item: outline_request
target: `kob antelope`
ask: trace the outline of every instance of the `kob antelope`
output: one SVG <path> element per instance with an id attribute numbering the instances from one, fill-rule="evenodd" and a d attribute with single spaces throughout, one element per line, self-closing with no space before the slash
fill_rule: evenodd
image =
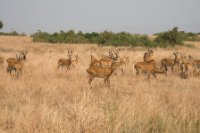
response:
<path id="1" fill-rule="evenodd" d="M 121 71 L 121 72 L 123 75 L 129 62 L 129 57 L 127 56 L 123 56 L 125 57 L 119 57 L 119 59 L 115 62 L 118 62 L 120 65 L 117 69 Z"/>
<path id="2" fill-rule="evenodd" d="M 12 71 L 15 71 L 17 78 L 21 72 L 22 74 L 22 70 L 24 63 L 26 60 L 27 51 L 25 52 L 21 52 L 20 55 L 16 55 L 16 58 L 13 57 L 9 58 L 6 60 L 8 65 L 7 68 L 7 72 L 10 73 L 11 76 Z"/>
<path id="3" fill-rule="evenodd" d="M 194 60 L 192 56 L 190 55 L 188 55 L 188 59 L 184 58 L 185 59 L 182 59 L 181 67 L 180 65 L 181 71 L 181 75 L 183 78 L 187 78 L 187 77 L 192 75 L 193 74 L 197 76 L 199 75 L 200 65 L 200 60 Z"/>
<path id="4" fill-rule="evenodd" d="M 111 64 L 119 59 L 117 58 L 119 57 L 117 52 L 116 51 L 113 55 L 113 53 L 109 51 L 109 56 L 104 56 L 100 59 L 100 63 L 102 67 L 111 67 Z M 115 53 L 115 57 L 114 55 Z"/>
<path id="5" fill-rule="evenodd" d="M 145 52 L 143 58 L 144 62 L 150 62 L 148 61 L 152 60 L 153 52 L 153 50 L 149 48 L 148 47 L 148 52 Z"/>
<path id="6" fill-rule="evenodd" d="M 72 62 L 71 58 L 72 56 L 72 51 L 68 51 L 68 59 L 64 58 L 59 59 L 58 61 L 58 65 L 57 69 L 65 67 L 67 67 L 67 70 L 70 70 L 70 66 Z"/>
<path id="7" fill-rule="evenodd" d="M 117 63 L 113 63 L 112 62 L 111 67 L 107 67 L 95 66 L 91 66 L 86 70 L 88 74 L 89 78 L 89 84 L 91 85 L 92 82 L 94 78 L 104 78 L 104 82 L 106 86 L 107 83 L 108 87 L 110 87 L 110 83 L 109 79 L 112 74 L 117 67 L 119 67 L 119 64 Z"/>
<path id="8" fill-rule="evenodd" d="M 78 59 L 79 59 L 78 55 L 74 55 L 75 59 L 71 60 L 71 66 L 74 67 L 78 64 Z"/>
<path id="9" fill-rule="evenodd" d="M 100 60 L 99 60 L 95 57 L 92 55 L 91 56 L 91 60 L 89 65 L 90 67 L 95 66 L 100 66 L 101 64 Z"/>
<path id="10" fill-rule="evenodd" d="M 150 75 L 153 75 L 155 79 L 156 77 L 157 79 L 156 75 L 157 73 L 162 74 L 166 74 L 166 71 L 161 69 L 158 69 L 155 64 L 155 61 L 153 60 L 146 62 L 140 62 L 136 63 L 134 67 L 135 67 L 136 73 L 138 75 L 141 73 L 147 73 L 148 75 L 148 80 L 150 80 Z"/>
<path id="11" fill-rule="evenodd" d="M 194 60 L 193 62 L 194 72 L 196 76 L 200 76 L 200 60 Z"/>
<path id="12" fill-rule="evenodd" d="M 163 69 L 163 68 L 167 71 L 168 71 L 168 67 L 172 67 L 171 68 L 173 74 L 175 65 L 178 65 L 179 67 L 181 58 L 179 57 L 178 56 L 178 52 L 174 52 L 173 55 L 175 56 L 174 59 L 170 59 L 166 58 L 161 59 L 161 69 Z"/>

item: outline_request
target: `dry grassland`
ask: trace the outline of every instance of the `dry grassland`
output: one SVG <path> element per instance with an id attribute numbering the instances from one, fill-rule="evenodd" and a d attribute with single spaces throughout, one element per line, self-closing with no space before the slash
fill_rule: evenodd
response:
<path id="1" fill-rule="evenodd" d="M 144 74 L 137 78 L 132 64 L 143 60 L 143 54 L 146 49 L 142 48 L 130 48 L 120 47 L 120 56 L 128 55 L 130 58 L 130 62 L 126 67 L 124 76 L 118 71 L 111 76 L 111 88 L 104 87 L 103 79 L 95 79 L 92 84 L 93 88 L 91 89 L 88 83 L 86 70 L 90 61 L 90 57 L 91 53 L 97 57 L 101 57 L 101 54 L 107 54 L 109 49 L 115 49 L 112 47 L 99 47 L 96 45 L 85 44 L 75 45 L 33 43 L 29 37 L 8 37 L 0 36 L 0 56 L 6 58 L 11 57 L 15 57 L 16 53 L 21 50 L 28 50 L 27 61 L 25 64 L 23 72 L 19 79 L 10 76 L 6 71 L 7 62 L 4 62 L 4 67 L 0 67 L 0 132 L 17 133 L 94 133 L 149 133 L 153 132 L 162 133 L 200 133 L 200 77 L 189 77 L 189 79 L 181 79 L 179 76 L 170 74 L 167 77 L 163 75 L 158 75 L 158 80 L 151 78 L 150 85 Z M 76 67 L 69 71 L 64 70 L 56 70 L 58 58 L 67 57 L 67 50 L 72 49 L 76 55 L 76 52 L 80 58 L 79 63 Z M 172 53 L 174 49 L 162 49 L 158 48 L 154 50 L 154 59 L 159 63 L 161 58 L 168 57 L 173 58 Z M 200 44 L 195 43 L 196 48 L 178 47 L 179 51 L 187 54 L 191 54 L 195 59 L 200 59 Z"/>

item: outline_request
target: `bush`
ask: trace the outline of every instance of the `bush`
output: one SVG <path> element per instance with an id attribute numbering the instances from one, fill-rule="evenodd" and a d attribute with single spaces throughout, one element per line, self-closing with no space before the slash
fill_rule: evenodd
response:
<path id="1" fill-rule="evenodd" d="M 85 33 L 85 34 L 80 31 L 77 33 L 76 33 L 72 30 L 71 30 L 67 32 L 61 31 L 60 32 L 60 33 L 47 34 L 49 33 L 39 31 L 35 33 L 32 35 L 33 39 L 33 41 L 37 42 L 41 42 L 60 43 L 95 43 L 99 45 L 106 46 L 104 45 L 123 46 L 147 46 L 151 43 L 147 36 L 143 35 L 133 35 L 129 33 L 123 32 L 118 33 L 114 33 L 109 31 L 105 31 L 101 33 L 94 33 L 96 32 L 89 33 Z"/>
<path id="2" fill-rule="evenodd" d="M 171 30 L 166 32 L 156 34 L 157 36 L 157 37 L 154 42 L 158 44 L 161 44 L 166 47 L 169 46 L 179 45 L 183 45 L 183 41 L 199 41 L 200 39 L 198 35 L 198 34 L 193 33 L 191 32 L 187 32 L 189 33 L 182 31 L 178 31 L 178 28 L 176 27 Z"/>
<path id="3" fill-rule="evenodd" d="M 182 44 L 183 38 L 181 38 L 181 34 L 178 32 L 178 28 L 176 27 L 171 30 L 166 32 L 160 33 L 159 32 L 157 39 L 156 37 L 155 42 L 159 44 L 159 43 L 163 43 L 165 45 L 173 46 L 178 44 Z"/>
<path id="4" fill-rule="evenodd" d="M 30 36 L 32 37 L 34 42 L 51 42 L 49 41 L 50 35 L 46 32 L 41 32 L 40 30 L 38 31 L 32 35 Z"/>
<path id="5" fill-rule="evenodd" d="M 17 33 L 19 32 L 13 31 L 11 32 L 7 32 L 9 33 L 4 32 L 0 32 L 0 35 L 11 36 L 21 36 L 22 34 Z"/>
<path id="6" fill-rule="evenodd" d="M 176 26 L 175 28 L 169 31 L 157 34 L 158 37 L 153 41 L 150 41 L 147 35 L 142 35 L 136 34 L 134 35 L 127 32 L 124 32 L 114 33 L 110 31 L 106 31 L 99 33 L 94 32 L 88 33 L 83 33 L 80 31 L 76 33 L 74 30 L 66 31 L 68 32 L 61 31 L 58 33 L 56 32 L 52 34 L 45 32 L 38 31 L 32 35 L 33 39 L 33 41 L 38 42 L 62 43 L 76 43 L 74 44 L 83 43 L 81 44 L 88 43 L 94 43 L 103 46 L 111 45 L 114 46 L 130 46 L 135 47 L 135 46 L 156 47 L 171 47 L 177 45 L 183 45 L 182 41 L 187 40 L 190 38 L 194 39 L 194 35 L 195 37 L 197 35 L 193 33 L 185 33 L 184 31 L 178 32 L 178 28 Z"/>

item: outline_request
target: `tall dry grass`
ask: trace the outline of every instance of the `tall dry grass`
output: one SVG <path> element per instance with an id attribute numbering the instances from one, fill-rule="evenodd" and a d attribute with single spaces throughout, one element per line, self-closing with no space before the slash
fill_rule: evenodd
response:
<path id="1" fill-rule="evenodd" d="M 128 133 L 139 132 L 144 133 L 149 132 L 184 133 L 196 133 L 200 132 L 200 77 L 191 77 L 188 79 L 181 79 L 179 76 L 170 74 L 166 77 L 160 74 L 157 80 L 152 78 L 150 84 L 143 75 L 137 78 L 132 65 L 138 61 L 142 61 L 142 57 L 145 49 L 141 48 L 132 48 L 130 49 L 121 47 L 120 56 L 127 55 L 130 57 L 130 62 L 125 71 L 124 76 L 119 72 L 111 76 L 111 88 L 105 87 L 102 79 L 95 79 L 92 84 L 93 88 L 91 90 L 88 83 L 86 70 L 90 61 L 90 53 L 100 58 L 101 54 L 106 54 L 111 47 L 99 47 L 95 45 L 83 44 L 85 45 L 70 45 L 58 44 L 54 45 L 39 43 L 32 43 L 30 38 L 26 37 L 21 38 L 17 37 L 6 37 L 0 36 L 0 56 L 6 58 L 14 56 L 19 50 L 28 50 L 27 61 L 24 67 L 23 73 L 18 80 L 6 73 L 6 62 L 0 70 L 0 132 L 19 133 L 37 133 L 41 132 L 75 133 L 108 133 L 112 132 L 117 133 L 125 132 Z M 62 70 L 56 70 L 58 58 L 67 57 L 67 50 L 70 49 L 79 54 L 80 60 L 78 65 L 70 71 Z M 163 49 L 157 48 L 154 52 L 154 58 L 158 63 L 162 57 L 169 57 L 173 58 L 172 53 L 174 49 Z M 190 48 L 178 47 L 179 51 L 191 55 L 196 58 L 200 58 L 199 48 Z"/>

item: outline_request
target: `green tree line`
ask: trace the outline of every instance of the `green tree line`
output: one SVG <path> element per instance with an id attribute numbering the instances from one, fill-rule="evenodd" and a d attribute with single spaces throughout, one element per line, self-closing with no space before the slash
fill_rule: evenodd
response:
<path id="1" fill-rule="evenodd" d="M 190 40 L 198 40 L 194 38 L 198 35 L 194 33 L 187 33 L 183 31 L 178 31 L 178 27 L 174 27 L 173 29 L 168 31 L 156 34 L 156 36 L 157 36 L 155 40 L 150 40 L 148 36 L 146 35 L 142 35 L 136 34 L 134 35 L 127 32 L 124 32 L 114 33 L 110 31 L 106 31 L 99 33 L 94 32 L 88 33 L 84 33 L 80 31 L 78 32 L 74 32 L 76 31 L 72 30 L 65 32 L 63 31 L 57 32 L 50 34 L 46 32 L 38 31 L 36 33 L 32 34 L 33 40 L 35 42 L 39 42 L 60 43 L 72 43 L 76 44 L 83 43 L 81 44 L 88 43 L 92 43 L 97 44 L 102 46 L 106 46 L 110 45 L 115 46 L 137 46 L 158 47 L 172 47 L 176 45 L 183 45 L 183 41 Z"/>

